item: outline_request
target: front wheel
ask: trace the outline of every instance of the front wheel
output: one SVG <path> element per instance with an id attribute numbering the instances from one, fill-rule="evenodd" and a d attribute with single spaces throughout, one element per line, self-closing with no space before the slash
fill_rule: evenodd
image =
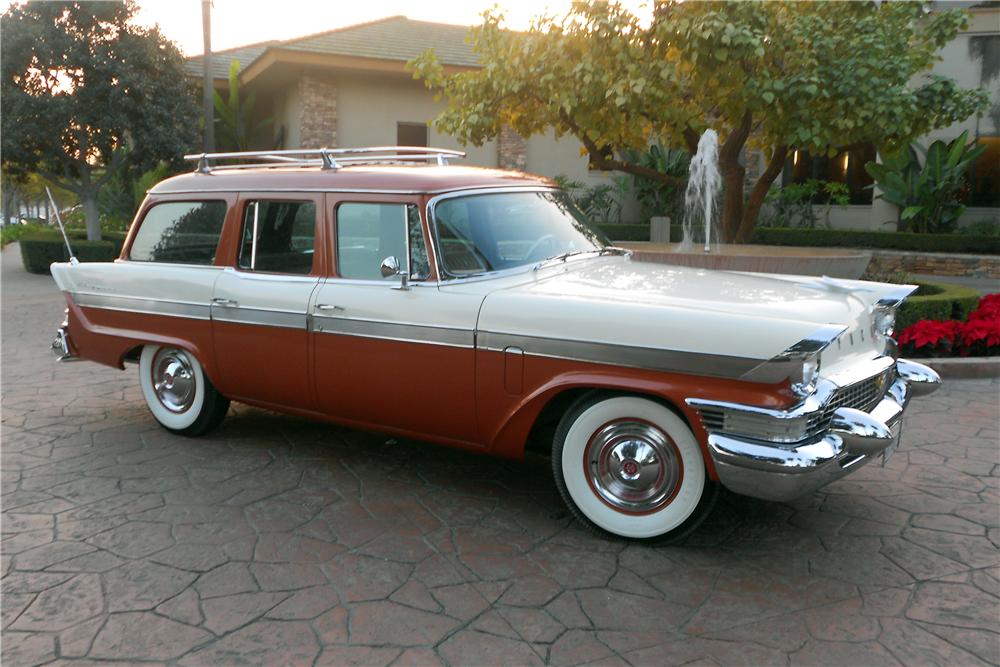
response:
<path id="1" fill-rule="evenodd" d="M 677 414 L 658 402 L 635 396 L 590 395 L 582 398 L 564 416 L 554 437 L 552 461 L 556 484 L 564 500 L 578 519 L 599 533 L 662 542 L 680 539 L 695 529 L 708 514 L 718 494 L 718 486 L 707 477 L 702 453 L 692 431 Z"/>
<path id="2" fill-rule="evenodd" d="M 218 425 L 224 417 L 229 407 L 229 400 L 220 394 L 205 375 L 199 362 L 193 355 L 183 349 L 164 346 L 147 345 L 143 349 L 139 360 L 140 383 L 143 395 L 150 411 L 162 427 L 171 432 L 187 436 L 201 435 Z"/>

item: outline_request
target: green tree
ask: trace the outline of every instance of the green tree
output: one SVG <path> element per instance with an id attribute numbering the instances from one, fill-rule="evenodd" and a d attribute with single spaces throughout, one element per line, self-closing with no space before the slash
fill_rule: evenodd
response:
<path id="1" fill-rule="evenodd" d="M 155 28 L 142 28 L 131 23 L 137 9 L 134 1 L 71 2 L 66 0 L 12 5 L 0 18 L 2 36 L 0 96 L 3 169 L 18 172 L 36 171 L 53 183 L 76 194 L 83 204 L 89 240 L 100 239 L 98 197 L 102 188 L 123 168 L 151 168 L 161 160 L 176 161 L 198 138 L 198 111 L 191 86 L 184 75 L 182 54 Z"/>
<path id="2" fill-rule="evenodd" d="M 447 99 L 448 107 L 436 120 L 438 129 L 477 145 L 496 136 L 505 123 L 526 136 L 553 128 L 558 136 L 575 135 L 596 165 L 676 185 L 679 179 L 628 159 L 627 149 L 643 149 L 654 140 L 694 152 L 701 131 L 711 126 L 720 133 L 720 165 L 725 187 L 722 216 L 724 238 L 737 241 L 749 238 L 764 199 L 790 151 L 801 149 L 817 154 L 868 141 L 881 146 L 900 146 L 933 128 L 946 126 L 983 108 L 985 94 L 960 89 L 952 79 L 927 74 L 939 50 L 968 22 L 964 11 L 928 12 L 925 2 L 673 2 L 654 0 L 653 20 L 648 25 L 615 2 L 575 2 L 564 18 L 539 18 L 528 32 L 507 31 L 500 12 L 488 12 L 471 37 L 482 67 L 449 76 L 431 51 L 409 63 L 414 75 Z M 746 146 L 764 149 L 768 164 L 745 198 L 741 154 Z"/>

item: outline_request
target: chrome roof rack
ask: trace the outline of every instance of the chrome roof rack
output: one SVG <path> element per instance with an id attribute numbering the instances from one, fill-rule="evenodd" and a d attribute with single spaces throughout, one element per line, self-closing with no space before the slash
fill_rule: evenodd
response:
<path id="1" fill-rule="evenodd" d="M 292 149 L 265 151 L 210 153 L 189 154 L 183 157 L 188 161 L 197 161 L 196 171 L 209 174 L 212 170 L 262 168 L 280 168 L 310 166 L 318 166 L 322 169 L 337 169 L 343 166 L 355 164 L 373 164 L 427 162 L 445 166 L 449 160 L 465 157 L 465 152 L 449 149 L 407 146 L 378 146 L 368 147 L 333 149 Z M 235 164 L 212 164 L 218 161 L 240 161 Z"/>

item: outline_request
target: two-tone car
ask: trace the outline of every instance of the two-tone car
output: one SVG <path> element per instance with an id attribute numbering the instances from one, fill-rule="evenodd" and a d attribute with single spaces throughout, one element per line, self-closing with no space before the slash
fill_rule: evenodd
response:
<path id="1" fill-rule="evenodd" d="M 452 165 L 454 150 L 393 148 L 198 155 L 196 171 L 167 179 L 150 190 L 132 225 L 119 259 L 112 263 L 56 263 L 50 269 L 69 306 L 53 346 L 60 359 L 84 359 L 118 368 L 137 363 L 142 395 L 156 421 L 172 432 L 195 437 L 219 424 L 232 400 L 282 412 L 512 458 L 534 449 L 550 453 L 555 483 L 575 517 L 599 531 L 636 539 L 684 536 L 706 516 L 722 485 L 739 494 L 780 501 L 806 494 L 874 460 L 885 460 L 898 445 L 903 413 L 911 397 L 932 391 L 940 381 L 933 370 L 898 357 L 891 335 L 895 310 L 914 287 L 800 276 L 722 272 L 635 261 L 603 236 L 551 180 L 521 173 Z"/>

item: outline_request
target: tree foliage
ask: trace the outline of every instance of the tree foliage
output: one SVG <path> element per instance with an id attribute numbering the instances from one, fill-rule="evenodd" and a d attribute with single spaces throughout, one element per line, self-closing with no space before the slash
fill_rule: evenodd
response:
<path id="1" fill-rule="evenodd" d="M 817 154 L 864 142 L 890 147 L 904 145 L 916 136 L 967 117 L 985 105 L 983 92 L 962 90 L 952 79 L 929 74 L 938 52 L 968 21 L 964 11 L 929 12 L 921 2 L 676 2 L 655 0 L 652 20 L 646 23 L 615 2 L 576 2 L 563 18 L 542 17 L 526 33 L 505 30 L 501 12 L 486 12 L 483 24 L 473 29 L 471 40 L 480 60 L 480 69 L 449 75 L 431 51 L 409 63 L 414 75 L 447 99 L 448 107 L 436 120 L 438 129 L 477 145 L 496 136 L 505 123 L 526 136 L 553 128 L 558 136 L 575 135 L 596 165 L 676 184 L 677 179 L 627 159 L 625 149 L 643 149 L 653 140 L 694 152 L 700 132 L 711 126 L 720 133 L 720 166 L 725 181 L 724 234 L 730 240 L 748 238 L 766 194 L 790 151 L 801 149 Z M 746 145 L 763 149 L 769 161 L 745 203 L 740 155 Z"/>
<path id="2" fill-rule="evenodd" d="M 0 17 L 3 39 L 0 53 L 3 168 L 15 172 L 35 171 L 80 197 L 86 211 L 88 238 L 100 238 L 97 199 L 100 189 L 122 169 L 145 170 L 164 160 L 174 161 L 197 140 L 198 111 L 193 91 L 183 72 L 183 59 L 175 45 L 164 38 L 157 28 L 144 28 L 131 23 L 137 9 L 134 0 L 82 2 L 61 0 L 13 5 Z"/>

